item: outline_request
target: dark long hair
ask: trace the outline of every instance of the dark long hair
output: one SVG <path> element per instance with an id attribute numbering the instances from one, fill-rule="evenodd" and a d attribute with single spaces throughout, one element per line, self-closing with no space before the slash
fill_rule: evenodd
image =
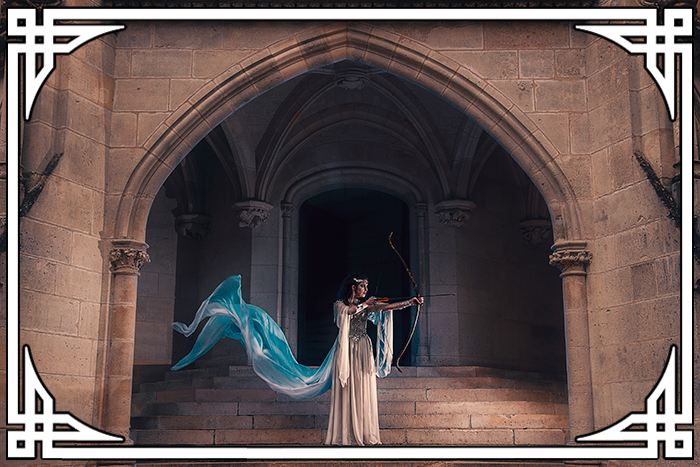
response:
<path id="1" fill-rule="evenodd" d="M 347 305 L 349 305 L 349 300 L 352 295 L 352 285 L 359 285 L 359 281 L 368 281 L 367 276 L 360 274 L 350 274 L 342 282 L 337 295 L 337 299 L 343 301 Z"/>

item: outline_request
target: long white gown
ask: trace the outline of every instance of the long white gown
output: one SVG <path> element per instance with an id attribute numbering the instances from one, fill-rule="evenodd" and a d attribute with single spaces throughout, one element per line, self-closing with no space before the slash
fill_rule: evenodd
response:
<path id="1" fill-rule="evenodd" d="M 352 445 L 381 444 L 379 431 L 376 380 L 377 375 L 371 341 L 366 332 L 366 325 L 369 315 L 367 309 L 348 316 L 348 306 L 339 300 L 334 305 L 335 320 L 340 330 L 339 343 L 347 342 L 347 362 L 342 361 L 344 352 L 339 351 L 334 355 L 329 422 L 325 444 Z M 347 373 L 343 374 L 344 367 Z"/>

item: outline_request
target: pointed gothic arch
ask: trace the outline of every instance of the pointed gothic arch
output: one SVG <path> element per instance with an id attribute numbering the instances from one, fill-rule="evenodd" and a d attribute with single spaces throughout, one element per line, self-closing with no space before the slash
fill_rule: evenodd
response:
<path id="1" fill-rule="evenodd" d="M 114 239 L 141 242 L 145 240 L 146 223 L 152 201 L 167 177 L 189 152 L 208 134 L 236 110 L 278 84 L 308 71 L 342 60 L 354 60 L 382 69 L 422 86 L 464 112 L 497 140 L 522 168 L 545 199 L 552 218 L 554 238 L 566 254 L 567 249 L 580 250 L 585 246 L 583 228 L 579 219 L 580 208 L 572 187 L 557 162 L 560 153 L 548 139 L 545 132 L 501 92 L 458 63 L 418 43 L 369 25 L 358 23 L 340 23 L 310 29 L 304 33 L 283 40 L 243 60 L 203 86 L 165 120 L 143 144 L 145 155 L 130 176 L 119 202 L 114 231 Z M 565 282 L 565 308 L 574 312 L 575 325 L 586 337 L 585 342 L 567 343 L 580 351 L 573 356 L 580 360 L 575 366 L 583 375 L 570 392 L 570 399 L 576 402 L 578 407 L 588 407 L 588 411 L 571 419 L 572 433 L 587 431 L 592 424 L 592 405 L 587 400 L 591 393 L 587 335 L 585 312 L 585 272 L 577 267 L 563 274 L 573 279 Z M 424 202 L 426 196 L 413 196 L 413 202 Z M 557 260 L 568 268 L 567 258 Z"/>
<path id="2" fill-rule="evenodd" d="M 556 162 L 559 153 L 542 130 L 509 99 L 496 89 L 456 62 L 434 51 L 427 52 L 423 45 L 364 24 L 356 23 L 341 24 L 310 29 L 304 36 L 293 36 L 255 54 L 230 68 L 196 92 L 166 119 L 143 145 L 146 153 L 130 177 L 120 200 L 116 218 L 115 238 L 126 238 L 143 241 L 147 216 L 153 198 L 169 174 L 199 141 L 238 108 L 283 81 L 320 66 L 346 59 L 358 61 L 383 69 L 414 82 L 440 96 L 472 118 L 505 148 L 534 182 L 547 202 L 552 216 L 555 240 L 570 241 L 581 239 L 583 234 L 579 219 L 579 209 L 573 189 Z"/>

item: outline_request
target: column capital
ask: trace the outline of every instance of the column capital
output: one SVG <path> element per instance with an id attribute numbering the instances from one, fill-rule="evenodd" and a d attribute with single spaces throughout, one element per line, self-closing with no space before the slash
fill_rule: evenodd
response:
<path id="1" fill-rule="evenodd" d="M 414 210 L 419 217 L 423 217 L 426 215 L 427 211 L 427 204 L 425 203 L 419 202 L 414 204 Z"/>
<path id="2" fill-rule="evenodd" d="M 452 199 L 454 200 L 445 200 L 437 203 L 435 207 L 436 211 L 436 215 L 439 223 L 454 227 L 459 227 L 463 226 L 476 206 L 474 202 L 469 200 Z"/>
<path id="3" fill-rule="evenodd" d="M 572 275 L 577 275 L 586 276 L 586 268 L 590 263 L 592 259 L 592 254 L 585 249 L 587 242 L 579 241 L 562 241 L 556 243 L 552 246 L 553 254 L 549 256 L 550 261 L 550 265 L 558 267 L 562 272 L 561 277 Z"/>
<path id="4" fill-rule="evenodd" d="M 146 251 L 148 247 L 146 243 L 134 240 L 122 239 L 112 241 L 112 248 L 109 255 L 114 274 L 139 275 L 139 271 L 143 264 L 150 262 L 150 258 Z"/>
<path id="5" fill-rule="evenodd" d="M 520 222 L 520 231 L 526 244 L 535 245 L 539 244 L 545 241 L 552 231 L 551 221 L 548 219 L 528 219 Z"/>
<path id="6" fill-rule="evenodd" d="M 294 210 L 294 204 L 289 202 L 283 201 L 281 203 L 281 209 L 282 217 L 285 218 L 291 218 L 292 214 Z"/>
<path id="7" fill-rule="evenodd" d="M 174 223 L 176 232 L 182 237 L 197 240 L 203 239 L 209 231 L 211 226 L 211 217 L 207 215 L 201 214 L 188 213 L 177 216 Z"/>
<path id="8" fill-rule="evenodd" d="M 271 204 L 262 201 L 254 200 L 244 200 L 234 204 L 234 208 L 239 216 L 239 227 L 248 227 L 254 230 L 256 229 L 266 222 L 273 207 Z"/>

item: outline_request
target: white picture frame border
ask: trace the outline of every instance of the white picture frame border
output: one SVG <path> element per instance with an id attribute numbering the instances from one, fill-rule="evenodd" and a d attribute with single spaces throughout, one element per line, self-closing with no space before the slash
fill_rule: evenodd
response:
<path id="1" fill-rule="evenodd" d="M 692 10 L 639 8 L 465 9 L 281 8 L 181 9 L 58 8 L 39 11 L 32 9 L 8 9 L 7 82 L 7 159 L 8 213 L 7 292 L 8 296 L 7 349 L 7 459 L 34 458 L 76 460 L 216 460 L 220 459 L 295 460 L 337 459 L 378 460 L 400 459 L 421 460 L 497 460 L 592 460 L 673 458 L 691 459 L 693 452 L 693 362 L 693 320 L 692 221 L 693 217 L 692 92 Z M 29 117 L 36 95 L 54 67 L 56 54 L 67 54 L 96 37 L 122 29 L 119 21 L 160 21 L 255 20 L 271 21 L 292 20 L 416 20 L 495 20 L 603 21 L 609 23 L 575 26 L 580 30 L 596 34 L 616 43 L 632 54 L 645 54 L 647 69 L 662 91 L 671 119 L 680 118 L 682 222 L 681 231 L 681 325 L 679 346 L 672 346 L 666 366 L 655 387 L 646 399 L 646 412 L 630 414 L 609 427 L 576 439 L 580 444 L 566 446 L 328 447 L 170 446 L 154 447 L 125 445 L 122 437 L 102 432 L 85 424 L 69 413 L 54 412 L 55 401 L 38 376 L 28 347 L 19 348 L 19 210 L 19 139 L 20 119 Z M 23 387 L 25 401 L 42 399 L 41 407 L 26 406 L 20 411 L 20 391 Z M 75 36 L 68 43 L 54 43 L 53 36 Z M 62 441 L 99 444 L 75 446 L 56 445 Z M 43 68 L 37 73 L 34 57 L 43 56 Z M 656 65 L 659 54 L 668 65 L 664 72 Z M 24 359 L 24 380 L 20 382 L 20 358 Z M 647 38 L 643 43 L 628 41 L 630 36 Z M 20 75 L 24 72 L 25 94 L 21 94 Z M 659 398 L 664 398 L 665 413 L 658 410 Z M 25 68 L 21 70 L 19 56 L 26 56 Z M 72 430 L 55 430 L 56 425 L 69 426 Z M 665 36 L 664 43 L 658 44 L 655 36 Z M 94 25 L 94 21 L 107 21 L 110 25 Z M 643 424 L 646 430 L 629 430 Z M 675 379 L 679 372 L 681 379 L 680 386 Z M 680 399 L 680 412 L 674 408 Z M 37 14 L 44 19 L 39 26 Z M 42 35 L 42 42 L 33 39 Z"/>

